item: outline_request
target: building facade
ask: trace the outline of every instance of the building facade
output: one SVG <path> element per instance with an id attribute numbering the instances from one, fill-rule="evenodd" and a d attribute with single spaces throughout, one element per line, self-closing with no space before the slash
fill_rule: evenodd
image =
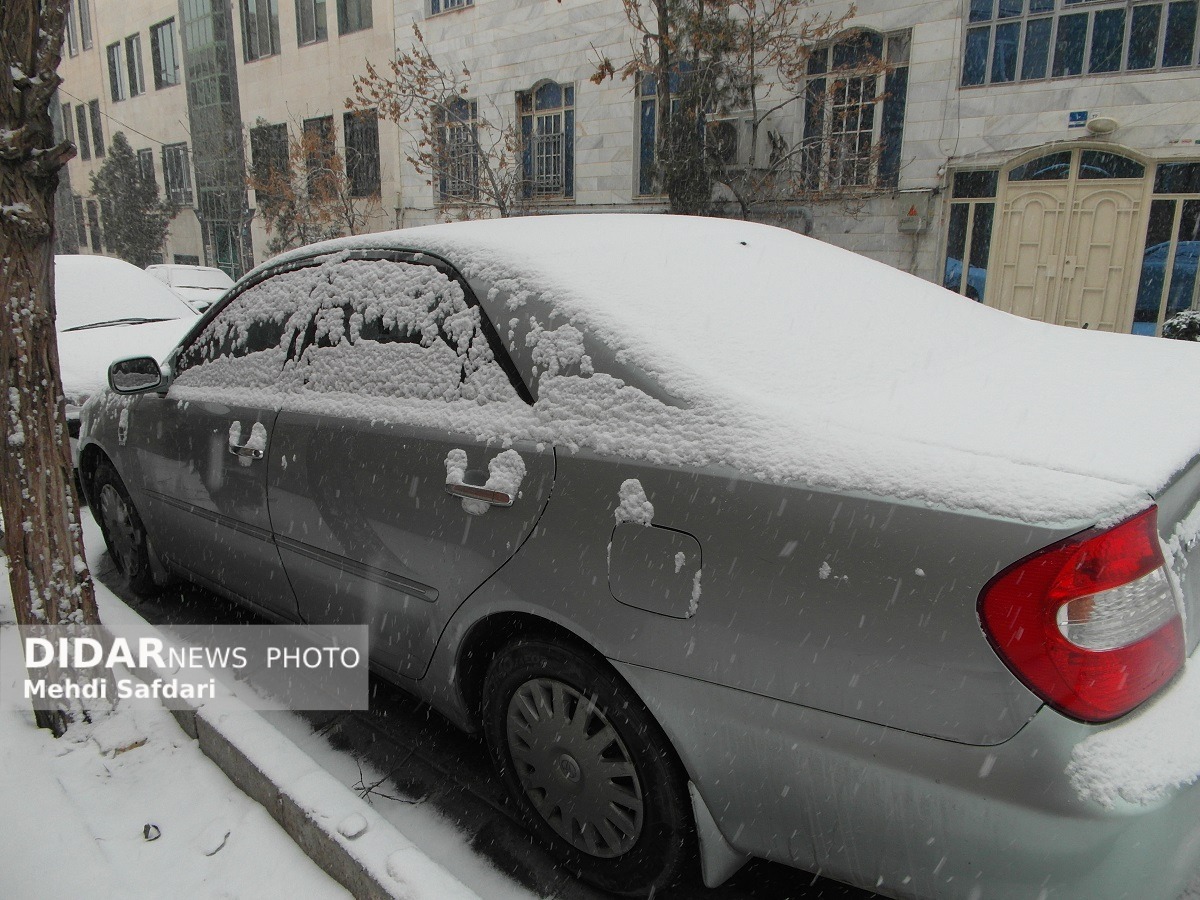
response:
<path id="1" fill-rule="evenodd" d="M 1175 311 L 1195 306 L 1200 234 L 1200 45 L 1196 0 L 865 0 L 841 31 L 813 48 L 806 69 L 773 96 L 793 98 L 755 133 L 737 112 L 711 124 L 735 163 L 795 147 L 806 191 L 751 209 L 752 216 L 792 227 L 937 282 L 981 302 L 1060 325 L 1154 334 Z M 406 163 L 421 135 L 413 127 L 347 115 L 345 100 L 368 61 L 379 68 L 411 45 L 416 22 L 434 56 L 447 69 L 469 73 L 448 143 L 479 119 L 511 124 L 522 137 L 522 177 L 530 207 L 540 214 L 667 209 L 652 177 L 656 96 L 646 79 L 592 81 L 599 58 L 627 59 L 636 36 L 616 0 L 136 0 L 75 0 L 61 95 L 64 129 L 82 151 L 70 167 L 75 236 L 84 252 L 103 252 L 103 211 L 89 192 L 90 178 L 113 131 L 124 130 L 152 174 L 181 207 L 163 252 L 166 258 L 217 264 L 237 275 L 268 254 L 260 200 L 248 185 L 255 167 L 280 158 L 289 139 L 319 136 L 345 156 L 362 231 L 441 221 L 481 172 L 464 143 L 434 175 Z M 847 4 L 822 0 L 811 11 L 842 16 Z"/>

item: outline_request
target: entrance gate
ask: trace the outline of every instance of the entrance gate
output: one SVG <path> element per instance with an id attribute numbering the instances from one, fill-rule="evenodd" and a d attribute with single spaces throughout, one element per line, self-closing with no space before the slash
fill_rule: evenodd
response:
<path id="1" fill-rule="evenodd" d="M 988 291 L 990 304 L 1022 316 L 1056 324 L 1109 331 L 1127 331 L 1132 320 L 1143 200 L 1145 193 L 1145 166 L 1136 160 L 1108 151 L 1089 149 L 1056 151 L 1016 166 L 1003 175 L 999 198 L 1000 216 L 994 245 L 997 256 L 998 289 Z"/>

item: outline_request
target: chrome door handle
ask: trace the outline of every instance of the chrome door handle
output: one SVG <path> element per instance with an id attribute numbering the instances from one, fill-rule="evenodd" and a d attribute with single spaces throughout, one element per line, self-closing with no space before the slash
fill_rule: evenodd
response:
<path id="1" fill-rule="evenodd" d="M 485 487 L 459 483 L 446 483 L 445 488 L 446 492 L 457 497 L 483 501 L 493 506 L 511 507 L 514 502 L 513 496 L 502 491 L 493 490 Z"/>
<path id="2" fill-rule="evenodd" d="M 241 422 L 233 421 L 229 427 L 227 447 L 229 452 L 242 460 L 244 465 L 249 465 L 250 460 L 258 460 L 264 458 L 267 439 L 267 433 L 265 427 L 260 423 L 255 423 L 251 431 L 250 437 L 243 443 L 241 442 L 242 432 Z"/>

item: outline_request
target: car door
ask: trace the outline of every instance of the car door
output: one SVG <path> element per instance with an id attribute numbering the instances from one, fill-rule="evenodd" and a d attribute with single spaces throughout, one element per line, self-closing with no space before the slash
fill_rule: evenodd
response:
<path id="1" fill-rule="evenodd" d="M 376 664 L 414 679 L 422 676 L 445 623 L 465 598 L 508 560 L 530 533 L 548 501 L 554 474 L 554 450 L 519 438 L 534 415 L 495 357 L 504 352 L 481 311 L 449 269 L 378 257 L 322 265 L 326 296 L 305 333 L 311 340 L 295 357 L 301 386 L 285 405 L 273 430 L 268 491 L 277 544 L 296 592 L 301 617 L 311 623 L 367 623 L 370 627 L 372 656 Z M 463 499 L 464 492 L 493 500 Z"/>
<path id="2" fill-rule="evenodd" d="M 176 354 L 174 379 L 166 396 L 144 396 L 125 426 L 136 433 L 144 513 L 157 550 L 164 560 L 211 587 L 257 605 L 276 618 L 297 619 L 296 602 L 274 542 L 267 499 L 268 458 L 281 397 L 286 389 L 284 327 L 298 301 L 312 291 L 313 273 L 303 270 L 281 273 L 245 289 Z"/>

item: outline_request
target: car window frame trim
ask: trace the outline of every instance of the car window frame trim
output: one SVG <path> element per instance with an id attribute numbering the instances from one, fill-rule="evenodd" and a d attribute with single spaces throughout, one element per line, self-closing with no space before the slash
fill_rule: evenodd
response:
<path id="1" fill-rule="evenodd" d="M 505 349 L 498 330 L 468 282 L 451 263 L 436 254 L 417 250 L 362 248 L 348 251 L 325 251 L 269 267 L 229 289 L 222 299 L 205 311 L 167 358 L 173 379 L 179 375 L 178 361 L 185 351 L 190 348 L 209 323 L 240 295 L 272 277 L 330 262 L 341 262 L 354 260 L 399 262 L 415 265 L 428 265 L 445 275 L 462 289 L 466 303 L 479 309 L 481 329 L 495 360 L 505 374 L 518 397 L 528 406 L 534 405 L 534 397 L 516 365 Z"/>

